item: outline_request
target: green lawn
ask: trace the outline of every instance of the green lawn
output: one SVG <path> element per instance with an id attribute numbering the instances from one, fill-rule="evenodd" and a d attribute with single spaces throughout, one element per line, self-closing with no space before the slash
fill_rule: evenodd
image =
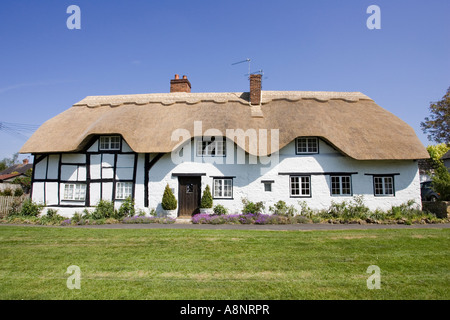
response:
<path id="1" fill-rule="evenodd" d="M 232 230 L 146 229 L 103 229 L 0 226 L 0 299 L 449 299 L 450 275 L 450 229 L 408 229 L 329 231 L 266 231 Z M 69 275 L 64 273 L 71 264 L 81 268 L 81 290 L 69 290 L 65 284 Z M 369 265 L 378 265 L 381 270 L 381 290 L 368 290 L 366 280 L 370 275 L 365 272 Z"/>

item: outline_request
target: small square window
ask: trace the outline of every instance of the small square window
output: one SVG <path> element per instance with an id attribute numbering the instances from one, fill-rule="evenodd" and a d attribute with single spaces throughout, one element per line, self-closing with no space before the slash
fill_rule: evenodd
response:
<path id="1" fill-rule="evenodd" d="M 101 138 L 100 136 L 99 146 L 99 150 L 105 151 L 112 150 L 120 150 L 120 145 L 121 137 L 119 136 L 102 136 Z"/>
<path id="2" fill-rule="evenodd" d="M 133 184 L 132 182 L 117 182 L 116 185 L 116 199 L 125 199 L 128 197 L 132 196 L 132 192 Z"/>
<path id="3" fill-rule="evenodd" d="M 271 192 L 272 190 L 272 183 L 270 182 L 264 182 L 264 191 L 267 192 Z"/>
<path id="4" fill-rule="evenodd" d="M 296 154 L 303 154 L 318 153 L 318 139 L 314 137 L 307 137 L 303 138 L 297 138 L 296 141 Z"/>

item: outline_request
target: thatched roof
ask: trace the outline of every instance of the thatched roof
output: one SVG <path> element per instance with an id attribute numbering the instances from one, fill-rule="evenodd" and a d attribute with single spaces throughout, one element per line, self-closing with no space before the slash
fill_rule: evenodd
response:
<path id="1" fill-rule="evenodd" d="M 171 152 L 180 141 L 171 141 L 172 132 L 177 129 L 187 129 L 194 136 L 194 121 L 202 121 L 203 132 L 211 127 L 217 129 L 225 134 L 227 129 L 269 129 L 279 129 L 279 150 L 299 136 L 314 136 L 321 137 L 343 153 L 352 158 L 361 160 L 384 159 L 414 159 L 429 158 L 428 153 L 410 126 L 389 112 L 385 110 L 364 94 L 356 92 L 300 92 L 262 91 L 262 106 L 249 106 L 248 93 L 174 93 L 107 96 L 90 96 L 75 104 L 67 110 L 44 123 L 23 146 L 20 153 L 78 152 L 84 149 L 93 136 L 101 134 L 120 134 L 134 151 L 140 153 L 162 153 Z M 239 146 L 251 154 L 255 153 L 248 144 Z"/>

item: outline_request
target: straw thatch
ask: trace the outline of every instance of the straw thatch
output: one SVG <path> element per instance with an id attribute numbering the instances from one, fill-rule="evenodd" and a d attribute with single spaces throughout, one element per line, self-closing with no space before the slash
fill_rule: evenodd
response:
<path id="1" fill-rule="evenodd" d="M 262 106 L 249 106 L 248 93 L 181 93 L 99 96 L 88 97 L 77 103 L 72 107 L 44 123 L 23 146 L 20 153 L 81 152 L 96 134 L 120 134 L 134 151 L 140 153 L 162 153 L 171 152 L 180 141 L 171 141 L 172 132 L 177 129 L 186 129 L 194 136 L 194 121 L 202 121 L 203 132 L 211 127 L 217 129 L 225 134 L 227 129 L 269 129 L 279 129 L 279 150 L 299 136 L 314 136 L 321 137 L 343 153 L 352 158 L 360 160 L 405 159 L 417 159 L 428 158 L 428 153 L 410 126 L 389 112 L 380 107 L 372 100 L 362 93 L 320 92 L 284 92 L 262 91 Z M 249 153 L 256 154 L 248 143 L 240 146 Z M 277 151 L 268 148 L 269 153 Z"/>

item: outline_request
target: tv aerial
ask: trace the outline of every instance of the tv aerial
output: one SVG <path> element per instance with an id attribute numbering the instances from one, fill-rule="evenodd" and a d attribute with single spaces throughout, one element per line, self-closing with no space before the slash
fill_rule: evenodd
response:
<path id="1" fill-rule="evenodd" d="M 260 69 L 257 71 L 251 72 L 250 64 L 251 60 L 252 59 L 248 58 L 247 59 L 233 63 L 230 65 L 235 65 L 243 63 L 248 63 L 248 73 L 243 75 L 246 76 L 250 76 L 252 74 L 261 74 L 261 76 L 264 76 L 264 73 L 262 69 Z M 267 79 L 267 77 L 264 78 Z"/>
<path id="2" fill-rule="evenodd" d="M 251 60 L 252 59 L 248 58 L 247 59 L 233 63 L 231 64 L 234 65 L 235 65 L 247 62 L 248 64 L 248 73 L 247 75 L 251 74 L 250 73 L 250 64 Z"/>

